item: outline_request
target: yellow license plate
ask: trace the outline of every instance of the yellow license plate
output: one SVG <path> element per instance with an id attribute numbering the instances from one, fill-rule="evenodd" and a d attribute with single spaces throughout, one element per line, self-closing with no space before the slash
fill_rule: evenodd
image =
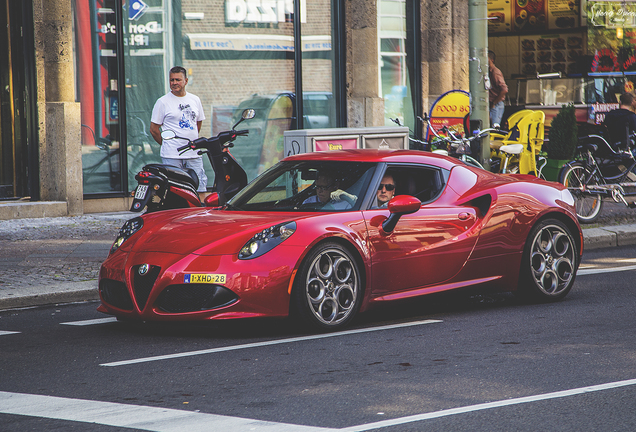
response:
<path id="1" fill-rule="evenodd" d="M 184 274 L 184 283 L 206 283 L 215 284 L 213 283 L 224 284 L 226 281 L 226 274 Z"/>

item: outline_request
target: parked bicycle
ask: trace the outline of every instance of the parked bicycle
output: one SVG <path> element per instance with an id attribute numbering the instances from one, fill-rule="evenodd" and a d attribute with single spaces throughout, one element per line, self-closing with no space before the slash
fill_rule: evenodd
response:
<path id="1" fill-rule="evenodd" d="M 559 181 L 566 186 L 574 198 L 576 211 L 580 223 L 592 223 L 599 217 L 605 198 L 611 198 L 618 203 L 622 203 L 631 208 L 636 208 L 636 160 L 632 150 L 636 134 L 632 134 L 626 143 L 619 142 L 612 145 L 603 136 L 594 134 L 579 138 L 575 160 L 567 163 L 561 170 L 559 176 Z"/>
<path id="2" fill-rule="evenodd" d="M 467 164 L 484 169 L 483 165 L 476 159 L 471 156 L 473 146 L 478 148 L 478 141 L 485 137 L 490 133 L 497 129 L 489 128 L 482 130 L 478 129 L 474 131 L 472 136 L 468 137 L 468 133 L 464 136 L 457 134 L 445 126 L 439 130 L 447 136 L 440 135 L 434 128 L 428 115 L 424 113 L 424 117 L 417 118 L 426 125 L 436 138 L 436 140 L 430 143 L 437 148 L 431 150 L 435 153 L 448 155 L 457 158 Z"/>
<path id="3" fill-rule="evenodd" d="M 415 150 L 430 151 L 430 144 L 426 141 L 419 139 L 409 128 L 409 148 Z M 401 122 L 399 118 L 388 118 L 393 122 L 399 126 L 405 127 Z"/>

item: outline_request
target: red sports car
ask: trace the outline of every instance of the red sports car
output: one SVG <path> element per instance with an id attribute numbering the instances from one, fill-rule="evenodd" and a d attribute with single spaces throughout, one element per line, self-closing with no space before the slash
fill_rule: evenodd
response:
<path id="1" fill-rule="evenodd" d="M 360 312 L 384 302 L 466 287 L 477 287 L 500 291 L 516 291 L 540 301 L 560 301 L 571 289 L 582 256 L 583 238 L 573 206 L 573 197 L 562 185 L 523 175 L 499 175 L 465 165 L 456 159 L 418 151 L 396 150 L 354 150 L 302 154 L 286 158 L 252 182 L 223 208 L 184 209 L 158 212 L 131 219 L 123 225 L 99 276 L 100 311 L 128 320 L 198 320 L 255 317 L 284 317 L 290 315 L 321 330 L 342 329 Z M 377 209 L 379 193 L 393 195 L 388 204 Z"/>

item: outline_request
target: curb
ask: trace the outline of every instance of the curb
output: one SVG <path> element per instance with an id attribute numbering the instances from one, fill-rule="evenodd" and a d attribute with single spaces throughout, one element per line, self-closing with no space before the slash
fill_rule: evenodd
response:
<path id="1" fill-rule="evenodd" d="M 616 226 L 610 226 L 599 228 L 589 228 L 583 229 L 584 243 L 584 251 L 609 247 L 624 246 L 636 244 L 636 225 L 618 225 Z"/>
<path id="2" fill-rule="evenodd" d="M 35 306 L 53 305 L 60 303 L 65 303 L 80 302 L 98 300 L 99 296 L 96 279 L 90 281 L 76 282 L 72 282 L 49 286 L 27 287 L 16 288 L 17 295 L 13 295 L 12 290 L 6 290 L 0 291 L 0 310 L 30 307 Z"/>

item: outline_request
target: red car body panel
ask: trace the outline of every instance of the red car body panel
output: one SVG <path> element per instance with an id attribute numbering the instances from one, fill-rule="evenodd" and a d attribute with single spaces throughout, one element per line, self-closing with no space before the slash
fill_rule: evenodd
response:
<path id="1" fill-rule="evenodd" d="M 144 320 L 228 319 L 245 317 L 288 316 L 291 287 L 304 258 L 316 245 L 325 240 L 338 241 L 356 256 L 363 278 L 362 311 L 375 303 L 470 286 L 485 285 L 500 290 L 515 290 L 518 281 L 521 257 L 530 230 L 539 220 L 547 216 L 559 219 L 568 225 L 577 239 L 580 255 L 583 247 L 582 235 L 567 191 L 560 185 L 525 176 L 504 176 L 465 166 L 455 159 L 416 151 L 352 150 L 295 155 L 284 161 L 333 160 L 432 166 L 450 172 L 442 193 L 430 203 L 424 203 L 417 212 L 402 216 L 392 233 L 384 233 L 380 225 L 390 214 L 387 209 L 335 212 L 257 212 L 199 208 L 157 212 L 143 216 L 144 226 L 107 258 L 100 271 L 100 289 L 104 280 L 124 284 L 133 303 L 132 311 L 119 308 L 102 300 L 99 311 L 119 316 Z M 239 297 L 234 303 L 210 310 L 176 313 L 163 311 L 157 305 L 158 298 L 168 286 L 183 283 L 187 274 L 222 274 L 227 278 L 223 286 Z M 285 241 L 260 257 L 253 259 L 238 259 L 238 252 L 255 234 L 273 225 L 292 221 L 296 222 L 296 231 Z M 161 271 L 148 293 L 146 301 L 139 301 L 135 290 L 133 268 L 146 263 L 160 267 Z"/>

